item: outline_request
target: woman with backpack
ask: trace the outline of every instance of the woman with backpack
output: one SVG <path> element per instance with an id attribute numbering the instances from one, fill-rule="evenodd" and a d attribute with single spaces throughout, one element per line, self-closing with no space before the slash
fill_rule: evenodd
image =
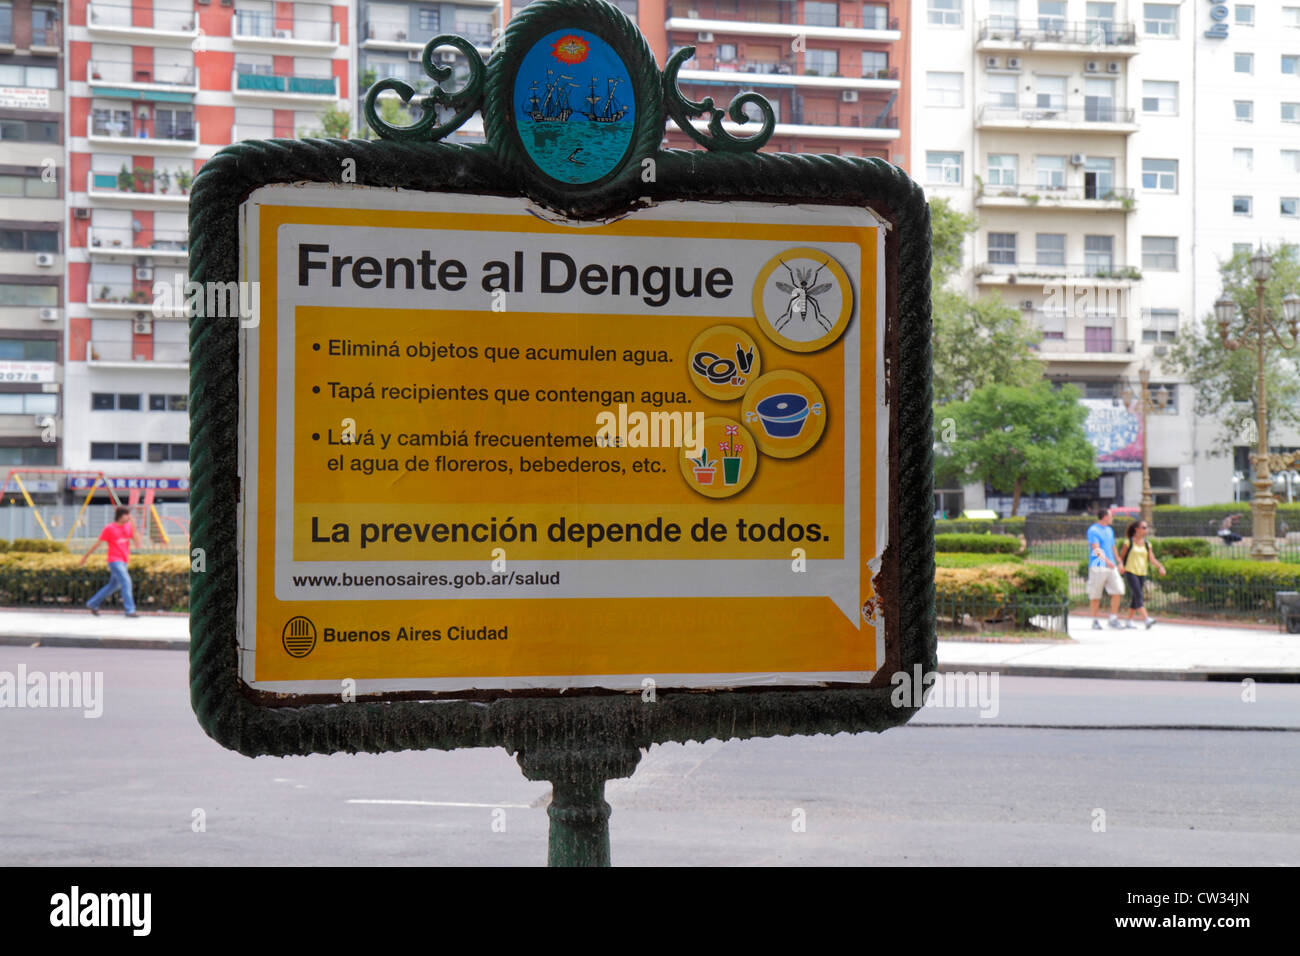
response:
<path id="1" fill-rule="evenodd" d="M 1149 617 L 1145 607 L 1143 590 L 1151 566 L 1155 567 L 1162 576 L 1168 572 L 1156 557 L 1147 536 L 1149 528 L 1144 519 L 1131 522 L 1126 531 L 1126 540 L 1120 550 L 1120 563 L 1131 594 L 1131 605 L 1125 628 L 1135 628 L 1134 619 L 1135 612 L 1140 610 L 1147 630 L 1156 623 L 1156 619 Z"/>

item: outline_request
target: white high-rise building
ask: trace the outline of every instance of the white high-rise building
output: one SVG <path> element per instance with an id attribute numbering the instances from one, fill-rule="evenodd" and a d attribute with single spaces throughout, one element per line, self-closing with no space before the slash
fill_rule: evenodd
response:
<path id="1" fill-rule="evenodd" d="M 1147 452 L 1157 503 L 1209 503 L 1249 497 L 1249 428 L 1239 429 L 1227 454 L 1215 455 L 1223 426 L 1194 415 L 1194 391 L 1161 365 L 1171 343 L 1209 315 L 1221 289 L 1219 265 L 1237 250 L 1263 242 L 1300 243 L 1300 0 L 1254 4 L 1072 0 L 918 0 L 914 18 L 912 167 L 932 197 L 948 197 L 959 210 L 978 213 L 980 229 L 966 241 L 964 282 L 972 293 L 996 293 L 1025 312 L 1042 331 L 1041 353 L 1051 380 L 1077 383 L 1100 421 L 1113 406 L 1115 462 L 1102 461 L 1102 478 L 1040 507 L 1080 508 L 1098 500 L 1137 506 L 1141 495 L 1140 463 L 1133 454 L 1134 392 L 1143 366 L 1168 402 L 1150 420 Z M 1269 437 L 1276 448 L 1300 446 L 1300 435 L 1276 431 Z M 964 506 L 982 505 L 983 489 L 967 488 Z"/>

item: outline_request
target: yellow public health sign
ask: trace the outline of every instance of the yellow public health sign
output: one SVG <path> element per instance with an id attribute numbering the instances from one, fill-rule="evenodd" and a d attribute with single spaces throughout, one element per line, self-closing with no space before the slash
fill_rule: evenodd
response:
<path id="1" fill-rule="evenodd" d="M 253 690 L 292 695 L 333 695 L 350 678 L 358 695 L 640 690 L 649 677 L 660 687 L 701 689 L 868 684 L 885 662 L 884 615 L 875 579 L 888 543 L 889 420 L 885 374 L 885 222 L 864 206 L 669 201 L 603 221 L 567 221 L 521 198 L 310 184 L 256 188 L 240 207 L 241 279 L 255 290 L 256 326 L 239 338 L 240 597 L 237 628 L 240 678 Z"/>

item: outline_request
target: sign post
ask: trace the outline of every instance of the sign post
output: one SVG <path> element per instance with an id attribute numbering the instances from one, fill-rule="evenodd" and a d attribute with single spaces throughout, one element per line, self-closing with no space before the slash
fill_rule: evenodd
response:
<path id="1" fill-rule="evenodd" d="M 549 862 L 556 866 L 609 864 L 607 779 L 631 775 L 643 749 L 656 742 L 885 729 L 908 720 L 917 704 L 894 705 L 890 675 L 935 667 L 929 358 L 929 216 L 919 187 L 882 160 L 756 153 L 775 128 L 771 105 L 750 93 L 723 109 L 682 96 L 676 73 L 692 51 L 678 51 L 661 74 L 636 26 L 604 0 L 540 0 L 516 15 L 487 65 L 466 39 L 436 36 L 422 56 L 435 85 L 413 127 L 393 127 L 378 116 L 381 96 L 414 97 L 406 83 L 386 78 L 366 95 L 366 117 L 384 141 L 274 141 L 237 143 L 212 158 L 196 179 L 191 207 L 191 542 L 206 558 L 191 582 L 191 689 L 199 723 L 223 745 L 252 756 L 500 745 L 515 754 L 526 777 L 553 782 Z M 481 110 L 487 143 L 467 148 L 437 142 Z M 471 68 L 456 90 L 434 57 L 445 46 L 461 51 Z M 666 114 L 706 150 L 661 150 Z M 747 110 L 762 115 L 759 132 L 742 139 Z"/>

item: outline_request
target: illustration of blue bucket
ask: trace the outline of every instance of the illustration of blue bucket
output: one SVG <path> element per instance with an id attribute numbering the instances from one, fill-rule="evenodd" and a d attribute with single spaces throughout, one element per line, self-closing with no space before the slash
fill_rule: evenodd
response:
<path id="1" fill-rule="evenodd" d="M 792 438 L 798 436 L 802 430 L 809 414 L 821 414 L 821 403 L 815 403 L 810 406 L 806 397 L 796 393 L 782 393 L 767 397 L 757 404 L 756 411 L 748 413 L 750 421 L 757 417 L 767 435 L 773 438 Z"/>

